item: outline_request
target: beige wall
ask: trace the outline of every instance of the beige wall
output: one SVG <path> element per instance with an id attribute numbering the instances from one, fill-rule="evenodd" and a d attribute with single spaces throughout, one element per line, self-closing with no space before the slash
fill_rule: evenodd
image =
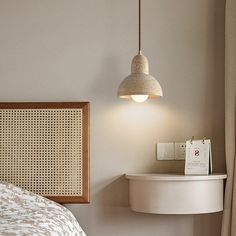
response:
<path id="1" fill-rule="evenodd" d="M 0 0 L 0 101 L 78 101 L 87 100 L 91 102 L 91 205 L 68 205 L 89 236 L 139 236 L 143 235 L 182 236 L 219 236 L 221 214 L 197 216 L 171 216 L 142 214 L 131 212 L 128 207 L 128 182 L 123 178 L 123 173 L 156 171 L 163 172 L 183 171 L 183 162 L 157 162 L 155 158 L 155 144 L 159 141 L 182 141 L 194 135 L 200 138 L 204 135 L 212 139 L 214 167 L 216 171 L 224 171 L 224 83 L 223 79 L 224 67 L 224 0 L 143 0 L 143 52 L 149 58 L 151 74 L 158 78 L 163 88 L 164 95 L 162 99 L 141 104 L 119 100 L 116 96 L 117 88 L 122 79 L 129 74 L 131 60 L 137 51 L 136 0 Z"/>

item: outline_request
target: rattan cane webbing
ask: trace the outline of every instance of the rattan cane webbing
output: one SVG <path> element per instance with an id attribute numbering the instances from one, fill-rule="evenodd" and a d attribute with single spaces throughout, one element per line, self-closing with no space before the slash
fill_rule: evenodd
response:
<path id="1" fill-rule="evenodd" d="M 0 179 L 4 181 L 10 182 L 41 195 L 46 196 L 83 196 L 83 160 L 82 156 L 83 152 L 83 128 L 83 109 L 66 109 L 0 109 Z"/>

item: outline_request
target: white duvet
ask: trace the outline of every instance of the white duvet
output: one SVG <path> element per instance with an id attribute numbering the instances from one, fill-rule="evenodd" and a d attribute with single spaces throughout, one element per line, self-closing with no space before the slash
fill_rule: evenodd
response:
<path id="1" fill-rule="evenodd" d="M 28 235 L 32 236 L 36 235 L 41 236 L 85 236 L 85 234 L 77 221 L 70 211 L 64 207 L 50 200 L 17 187 L 11 184 L 5 183 L 0 182 L 0 236 L 19 236 Z"/>

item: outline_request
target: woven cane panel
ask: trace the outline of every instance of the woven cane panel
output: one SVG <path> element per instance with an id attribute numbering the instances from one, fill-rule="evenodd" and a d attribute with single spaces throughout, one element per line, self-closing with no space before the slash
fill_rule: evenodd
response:
<path id="1" fill-rule="evenodd" d="M 10 182 L 41 195 L 46 196 L 82 196 L 83 192 L 83 167 L 82 169 L 83 162 L 82 153 L 83 125 L 82 123 L 83 109 L 0 109 L 0 179 L 4 181 Z"/>

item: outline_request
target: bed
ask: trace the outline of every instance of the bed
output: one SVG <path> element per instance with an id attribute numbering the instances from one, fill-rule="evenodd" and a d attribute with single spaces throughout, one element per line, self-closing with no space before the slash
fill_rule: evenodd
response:
<path id="1" fill-rule="evenodd" d="M 61 103 L 0 103 L 0 236 L 21 235 L 39 235 L 84 236 L 85 234 L 71 212 L 58 203 L 89 203 L 89 102 L 63 102 Z"/>
<path id="2" fill-rule="evenodd" d="M 20 188 L 8 183 L 0 182 L 0 191 L 1 195 L 0 200 L 0 236 L 19 235 L 32 235 L 45 236 L 49 235 L 62 236 L 85 236 L 85 234 L 73 215 L 70 211 L 61 205 L 43 197 Z"/>

